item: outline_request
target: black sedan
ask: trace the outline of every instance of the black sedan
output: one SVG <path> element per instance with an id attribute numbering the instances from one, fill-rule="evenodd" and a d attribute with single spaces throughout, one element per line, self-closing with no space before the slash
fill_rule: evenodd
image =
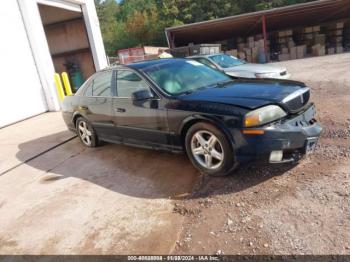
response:
<path id="1" fill-rule="evenodd" d="M 262 80 L 233 79 L 226 75 L 196 61 L 183 59 L 161 59 L 108 68 L 98 72 L 88 79 L 75 95 L 66 97 L 62 105 L 63 116 L 68 128 L 75 131 L 84 145 L 94 148 L 101 141 L 131 145 L 174 152 L 186 152 L 193 164 L 204 173 L 217 176 L 229 174 L 239 164 L 253 159 L 272 163 L 282 163 L 296 161 L 302 156 L 313 151 L 322 129 L 315 121 L 315 106 L 309 100 L 311 91 L 302 83 L 293 81 L 268 79 Z"/>

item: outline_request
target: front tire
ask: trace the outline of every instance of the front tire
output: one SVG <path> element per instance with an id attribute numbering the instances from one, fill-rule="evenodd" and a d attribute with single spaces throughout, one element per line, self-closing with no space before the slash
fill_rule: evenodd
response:
<path id="1" fill-rule="evenodd" d="M 85 118 L 81 117 L 79 117 L 76 122 L 76 127 L 77 133 L 81 142 L 86 146 L 89 147 L 96 147 L 98 144 L 98 139 L 91 125 Z"/>
<path id="2" fill-rule="evenodd" d="M 224 133 L 214 126 L 208 123 L 200 122 L 191 126 L 186 135 L 185 140 L 186 151 L 193 165 L 202 172 L 211 176 L 222 176 L 230 174 L 237 165 L 235 159 L 233 150 L 227 138 Z"/>

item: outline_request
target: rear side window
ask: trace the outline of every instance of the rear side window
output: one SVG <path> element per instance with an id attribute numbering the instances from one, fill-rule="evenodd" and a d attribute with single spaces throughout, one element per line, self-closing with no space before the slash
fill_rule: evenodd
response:
<path id="1" fill-rule="evenodd" d="M 112 87 L 111 89 L 112 83 L 112 79 L 113 71 L 105 71 L 107 72 L 102 72 L 97 74 L 90 82 L 88 87 L 87 87 L 85 92 L 85 96 L 97 96 L 108 97 L 112 96 Z"/>
<path id="2" fill-rule="evenodd" d="M 132 97 L 132 94 L 137 91 L 144 90 L 148 90 L 150 89 L 146 82 L 137 74 L 129 70 L 120 70 L 118 71 L 117 72 L 117 96 L 120 97 Z"/>

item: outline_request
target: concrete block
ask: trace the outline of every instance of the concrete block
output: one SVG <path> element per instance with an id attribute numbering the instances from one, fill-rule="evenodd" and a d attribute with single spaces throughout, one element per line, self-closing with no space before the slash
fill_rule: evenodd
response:
<path id="1" fill-rule="evenodd" d="M 313 31 L 313 27 L 308 27 L 304 28 L 304 33 L 312 33 Z"/>
<path id="2" fill-rule="evenodd" d="M 244 52 L 238 52 L 238 58 L 242 59 L 243 60 L 247 59 L 246 58 L 246 56 Z"/>
<path id="3" fill-rule="evenodd" d="M 289 48 L 290 59 L 297 59 L 297 48 L 296 47 L 293 47 Z"/>
<path id="4" fill-rule="evenodd" d="M 329 37 L 336 36 L 343 36 L 343 29 L 338 29 L 336 30 L 328 31 L 327 34 L 327 36 L 331 36 Z"/>
<path id="5" fill-rule="evenodd" d="M 311 27 L 314 29 L 311 31 L 315 32 L 319 32 L 320 30 L 320 26 L 318 25 L 319 26 L 315 26 Z"/>
<path id="6" fill-rule="evenodd" d="M 344 27 L 344 22 L 339 22 L 337 23 L 331 24 L 327 26 L 327 29 L 333 30 L 338 29 L 343 29 Z"/>
<path id="7" fill-rule="evenodd" d="M 286 35 L 286 31 L 279 31 L 278 33 L 278 37 L 285 37 Z"/>
<path id="8" fill-rule="evenodd" d="M 246 46 L 245 43 L 239 43 L 237 46 L 239 51 L 243 51 Z"/>
<path id="9" fill-rule="evenodd" d="M 295 45 L 294 41 L 289 41 L 288 44 L 288 48 L 296 47 L 295 46 Z"/>
<path id="10" fill-rule="evenodd" d="M 344 49 L 343 50 L 343 46 L 337 46 L 336 49 L 336 53 L 338 54 L 343 53 Z"/>
<path id="11" fill-rule="evenodd" d="M 304 54 L 305 53 L 301 53 L 297 52 L 297 59 L 301 59 L 305 57 Z"/>
<path id="12" fill-rule="evenodd" d="M 246 57 L 246 61 L 250 63 L 252 62 L 252 56 L 251 55 L 247 55 Z"/>
<path id="13" fill-rule="evenodd" d="M 340 22 L 336 23 L 335 27 L 337 28 L 335 29 L 342 29 L 344 26 L 344 22 Z"/>
<path id="14" fill-rule="evenodd" d="M 290 55 L 288 54 L 281 54 L 278 56 L 279 60 L 279 61 L 283 61 L 290 60 Z"/>
<path id="15" fill-rule="evenodd" d="M 246 55 L 247 56 L 251 56 L 252 53 L 251 48 L 245 48 L 244 51 Z"/>
<path id="16" fill-rule="evenodd" d="M 254 40 L 256 41 L 260 41 L 259 40 L 263 39 L 263 35 L 262 34 L 258 34 L 254 36 Z"/>
<path id="17" fill-rule="evenodd" d="M 315 56 L 321 56 L 325 55 L 325 46 L 324 46 L 320 44 L 315 44 L 317 45 L 312 46 L 312 55 Z"/>
<path id="18" fill-rule="evenodd" d="M 226 54 L 231 55 L 237 57 L 238 55 L 238 50 L 236 49 L 233 49 L 226 51 Z"/>
<path id="19" fill-rule="evenodd" d="M 316 44 L 325 45 L 326 40 L 326 36 L 323 34 L 315 34 L 314 37 L 314 42 L 315 46 Z"/>
<path id="20" fill-rule="evenodd" d="M 335 48 L 327 48 L 327 54 L 331 55 L 334 54 L 335 54 Z"/>
<path id="21" fill-rule="evenodd" d="M 285 33 L 286 36 L 292 36 L 293 35 L 293 31 L 291 30 L 286 30 Z"/>
<path id="22" fill-rule="evenodd" d="M 289 52 L 288 48 L 282 48 L 282 54 L 288 54 Z"/>
<path id="23" fill-rule="evenodd" d="M 299 53 L 305 56 L 306 54 L 306 45 L 300 45 L 295 47 L 297 48 L 297 53 Z"/>
<path id="24" fill-rule="evenodd" d="M 262 39 L 261 38 L 258 42 L 258 47 L 260 47 L 264 48 L 264 40 Z M 268 43 L 267 42 L 267 44 L 268 44 Z"/>

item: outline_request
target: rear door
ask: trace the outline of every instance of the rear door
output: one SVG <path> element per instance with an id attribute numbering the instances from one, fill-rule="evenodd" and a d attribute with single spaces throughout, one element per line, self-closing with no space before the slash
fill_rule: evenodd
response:
<path id="1" fill-rule="evenodd" d="M 114 122 L 118 129 L 118 133 L 122 136 L 124 143 L 141 144 L 148 146 L 164 145 L 168 143 L 168 129 L 166 109 L 162 105 L 160 97 L 152 89 L 146 80 L 145 80 L 137 72 L 130 69 L 118 69 L 116 77 L 116 93 L 113 99 Z M 154 98 L 142 100 L 134 100 L 132 97 L 133 93 L 141 90 L 149 90 L 154 94 Z"/>
<path id="2" fill-rule="evenodd" d="M 112 109 L 113 96 L 115 81 L 114 74 L 115 74 L 112 70 L 99 72 L 90 80 L 84 94 L 81 98 L 80 103 L 80 109 L 84 115 L 92 125 L 95 131 L 99 137 L 105 140 L 120 140 L 120 137 L 116 131 L 113 121 L 113 117 L 114 117 Z"/>

